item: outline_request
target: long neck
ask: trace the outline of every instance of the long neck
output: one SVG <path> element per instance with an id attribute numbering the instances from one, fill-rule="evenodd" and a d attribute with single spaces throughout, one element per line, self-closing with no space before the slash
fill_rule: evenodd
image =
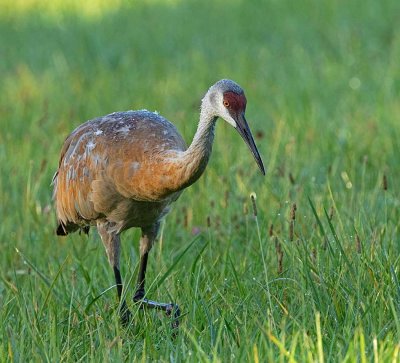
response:
<path id="1" fill-rule="evenodd" d="M 182 165 L 181 172 L 180 190 L 194 183 L 203 173 L 206 167 L 212 150 L 212 146 L 214 138 L 214 130 L 217 117 L 208 112 L 208 107 L 202 107 L 200 115 L 200 119 L 197 130 L 195 134 L 192 142 L 188 149 L 182 154 L 180 163 Z"/>

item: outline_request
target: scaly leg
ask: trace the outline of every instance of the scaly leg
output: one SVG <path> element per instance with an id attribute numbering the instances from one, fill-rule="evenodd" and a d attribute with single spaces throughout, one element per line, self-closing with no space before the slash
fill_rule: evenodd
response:
<path id="1" fill-rule="evenodd" d="M 119 268 L 115 266 L 113 266 L 114 274 L 116 282 L 117 289 L 118 299 L 121 302 L 120 310 L 120 318 L 123 326 L 127 326 L 128 325 L 130 320 L 131 314 L 126 303 L 125 298 L 121 303 L 122 294 L 122 290 L 123 288 L 121 276 Z"/>
<path id="2" fill-rule="evenodd" d="M 120 301 L 120 318 L 123 326 L 127 326 L 129 322 L 131 314 L 124 299 L 121 303 L 123 289 L 122 280 L 119 267 L 120 249 L 120 236 L 112 230 L 113 224 L 104 221 L 97 223 L 98 231 L 101 237 L 103 243 L 105 247 L 109 262 L 113 269 L 116 283 L 118 300 Z"/>
<path id="3" fill-rule="evenodd" d="M 177 304 L 169 303 L 162 303 L 154 301 L 144 298 L 145 294 L 145 277 L 147 265 L 148 258 L 148 254 L 155 240 L 159 227 L 158 223 L 146 229 L 142 229 L 142 236 L 140 242 L 140 266 L 136 291 L 134 297 L 134 301 L 141 304 L 141 307 L 150 308 L 161 310 L 165 311 L 168 317 L 173 313 L 173 318 L 172 327 L 176 329 L 179 325 L 180 310 Z"/>

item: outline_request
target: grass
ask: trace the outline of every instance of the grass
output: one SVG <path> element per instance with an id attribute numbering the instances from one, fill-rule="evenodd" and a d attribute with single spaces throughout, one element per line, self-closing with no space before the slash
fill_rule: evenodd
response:
<path id="1" fill-rule="evenodd" d="M 0 361 L 66 361 L 187 361 L 316 362 L 352 361 L 396 362 L 400 355 L 399 219 L 400 137 L 400 43 L 399 2 L 395 0 L 306 1 L 214 1 L 209 3 L 190 1 L 91 1 L 89 6 L 77 1 L 0 1 L 0 127 Z M 88 119 L 118 110 L 145 108 L 159 111 L 176 124 L 188 142 L 195 131 L 200 99 L 210 85 L 224 76 L 235 80 L 245 88 L 248 101 L 247 116 L 268 171 L 263 179 L 239 135 L 221 120 L 218 124 L 213 154 L 204 176 L 184 193 L 164 222 L 160 240 L 151 253 L 148 275 L 149 298 L 178 302 L 184 314 L 178 338 L 172 340 L 167 318 L 158 313 L 137 311 L 131 302 L 138 264 L 138 231 L 127 231 L 123 236 L 122 268 L 128 301 L 135 315 L 133 325 L 127 330 L 119 326 L 112 272 L 97 234 L 92 232 L 89 238 L 76 234 L 64 239 L 56 238 L 50 184 L 63 140 L 74 127 Z M 249 194 L 256 193 L 257 216 Z"/>

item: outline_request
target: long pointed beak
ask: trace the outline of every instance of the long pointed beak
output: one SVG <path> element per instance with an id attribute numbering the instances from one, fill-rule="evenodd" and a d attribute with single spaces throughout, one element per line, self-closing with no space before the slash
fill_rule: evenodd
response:
<path id="1" fill-rule="evenodd" d="M 244 113 L 240 113 L 237 117 L 235 121 L 236 121 L 237 127 L 236 128 L 239 133 L 249 148 L 259 168 L 263 175 L 265 175 L 265 169 L 261 158 L 257 148 L 254 141 L 252 134 L 245 118 Z"/>

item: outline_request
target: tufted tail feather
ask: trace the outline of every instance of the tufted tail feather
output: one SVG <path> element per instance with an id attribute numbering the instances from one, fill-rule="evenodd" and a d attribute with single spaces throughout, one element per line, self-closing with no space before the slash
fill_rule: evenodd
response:
<path id="1" fill-rule="evenodd" d="M 66 226 L 63 222 L 59 222 L 59 223 L 56 230 L 56 235 L 61 236 L 65 236 L 69 234 L 70 233 L 74 232 L 79 229 L 79 233 L 82 233 L 89 234 L 90 226 L 87 226 L 81 227 L 73 223 L 67 223 Z"/>
<path id="2" fill-rule="evenodd" d="M 63 223 L 59 223 L 56 230 L 56 235 L 61 236 L 65 236 L 69 233 L 66 230 L 66 229 Z"/>

